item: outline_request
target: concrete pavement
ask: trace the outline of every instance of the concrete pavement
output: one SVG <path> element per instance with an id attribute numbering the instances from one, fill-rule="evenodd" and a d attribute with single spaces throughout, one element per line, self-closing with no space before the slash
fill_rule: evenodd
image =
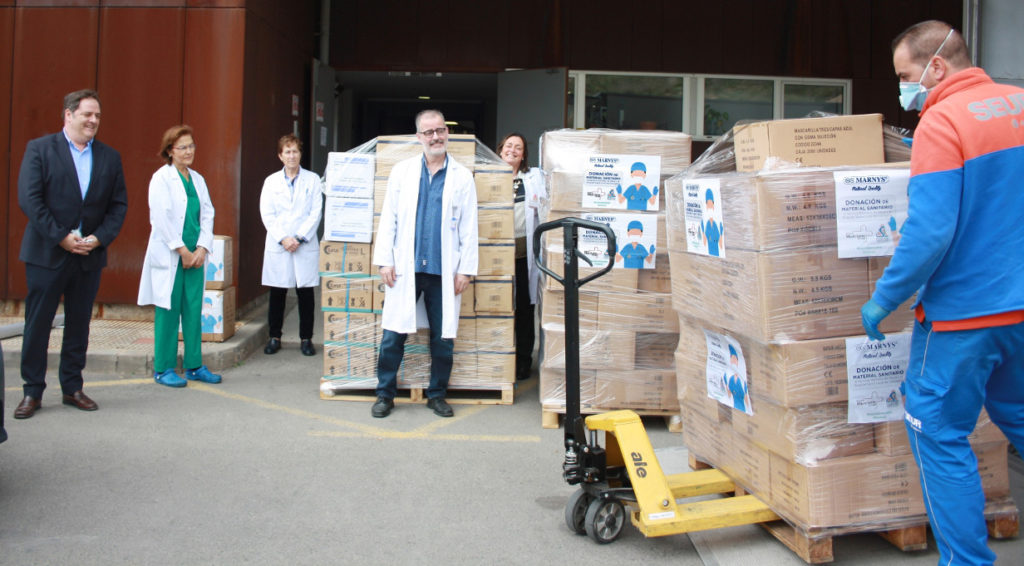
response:
<path id="1" fill-rule="evenodd" d="M 8 362 L 8 442 L 0 446 L 0 564 L 482 564 L 553 564 L 570 561 L 587 564 L 671 563 L 684 565 L 798 565 L 804 563 L 759 527 L 741 527 L 646 540 L 628 524 L 620 540 L 603 546 L 569 532 L 564 523 L 564 505 L 573 490 L 560 479 L 562 431 L 542 429 L 536 377 L 518 385 L 514 405 L 455 405 L 456 418 L 439 419 L 421 405 L 400 404 L 388 419 L 371 419 L 369 402 L 319 400 L 317 386 L 323 360 L 299 355 L 295 309 L 286 318 L 284 350 L 270 357 L 260 351 L 267 334 L 262 312 L 255 313 L 223 348 L 237 350 L 238 362 L 219 365 L 225 383 L 215 386 L 191 383 L 180 391 L 158 386 L 130 351 L 118 350 L 114 362 L 89 364 L 85 388 L 101 409 L 89 414 L 60 404 L 54 376 L 37 415 L 21 422 L 10 417 L 21 391 L 16 366 Z M 901 553 L 873 534 L 838 536 L 834 548 L 837 564 L 935 565 L 937 552 Z M 661 464 L 669 473 L 685 471 L 687 453 L 680 437 L 655 420 L 646 423 Z M 991 542 L 1002 564 L 1024 564 L 1024 539 Z M 1017 501 L 1024 499 L 1024 471 L 1015 459 L 1010 483 Z M 105 343 L 94 325 L 93 344 Z M 218 350 L 203 344 L 207 356 Z M 146 336 L 135 329 L 133 341 Z"/>

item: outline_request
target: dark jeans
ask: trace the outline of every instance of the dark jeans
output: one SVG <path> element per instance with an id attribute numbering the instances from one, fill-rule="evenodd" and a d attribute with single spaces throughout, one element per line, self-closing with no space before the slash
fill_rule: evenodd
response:
<path id="1" fill-rule="evenodd" d="M 312 339 L 314 323 L 314 287 L 295 288 L 298 297 L 299 317 L 299 339 Z M 288 288 L 270 287 L 269 312 L 268 311 L 269 333 L 270 338 L 281 338 L 285 306 Z"/>
<path id="2" fill-rule="evenodd" d="M 430 329 L 430 348 L 431 356 L 430 381 L 427 391 L 427 397 L 432 399 L 445 397 L 453 363 L 454 340 L 442 338 L 443 311 L 442 302 L 441 277 L 437 275 L 415 273 L 416 301 L 423 295 Z M 382 333 L 377 369 L 378 373 L 378 384 L 376 391 L 378 397 L 393 399 L 397 394 L 397 374 L 402 362 L 407 335 L 384 329 Z"/>
<path id="3" fill-rule="evenodd" d="M 100 285 L 101 269 L 83 271 L 79 257 L 71 256 L 59 269 L 50 269 L 26 263 L 26 277 L 28 292 L 25 302 L 25 324 L 22 350 L 21 371 L 24 382 L 23 390 L 25 395 L 40 399 L 46 386 L 45 379 L 49 338 L 56 311 L 62 297 L 64 301 L 64 327 L 59 369 L 59 376 L 62 392 L 70 395 L 82 389 L 83 385 L 82 371 L 85 366 L 93 304 Z"/>
<path id="4" fill-rule="evenodd" d="M 528 258 L 517 258 L 515 264 L 515 320 L 514 325 L 516 348 L 516 379 L 524 379 L 529 376 L 532 364 L 532 354 L 535 342 L 535 324 L 534 317 L 535 306 L 530 303 L 529 283 L 527 266 Z"/>

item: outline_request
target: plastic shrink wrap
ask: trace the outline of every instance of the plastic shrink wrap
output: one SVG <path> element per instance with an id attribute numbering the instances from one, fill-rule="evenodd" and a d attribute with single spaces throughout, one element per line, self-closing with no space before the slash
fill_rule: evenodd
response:
<path id="1" fill-rule="evenodd" d="M 678 341 L 678 320 L 672 309 L 670 271 L 664 208 L 664 180 L 684 170 L 690 163 L 691 136 L 674 131 L 555 130 L 543 134 L 540 145 L 541 163 L 548 180 L 548 202 L 543 206 L 542 221 L 549 221 L 567 217 L 580 217 L 608 223 L 617 229 L 617 247 L 633 245 L 626 241 L 631 221 L 643 224 L 644 239 L 635 249 L 643 248 L 642 268 L 626 267 L 624 257 L 610 272 L 580 288 L 580 321 L 581 402 L 584 413 L 616 409 L 632 409 L 646 413 L 672 415 L 679 414 L 673 355 Z M 541 287 L 541 402 L 545 412 L 564 412 L 565 405 L 565 310 L 563 286 L 551 277 L 543 276 Z M 626 197 L 616 198 L 620 178 L 628 176 L 639 161 L 645 165 L 646 204 L 639 210 L 623 203 Z M 546 266 L 560 276 L 563 272 L 563 233 L 561 228 L 544 233 L 541 252 Z M 606 257 L 607 248 L 602 235 L 599 242 L 582 237 L 577 249 L 592 254 L 599 263 L 613 260 Z M 619 163 L 622 168 L 598 196 L 593 181 L 607 163 Z M 600 270 L 580 261 L 580 278 Z"/>
<path id="2" fill-rule="evenodd" d="M 667 234 L 673 306 L 678 315 L 679 339 L 675 360 L 685 442 L 693 454 L 724 471 L 805 533 L 822 535 L 893 528 L 926 522 L 917 468 L 910 453 L 903 421 L 868 424 L 849 423 L 846 338 L 862 335 L 860 311 L 889 258 L 838 258 L 835 173 L 867 169 L 906 170 L 907 163 L 837 165 L 817 169 L 767 155 L 760 170 L 736 172 L 735 135 L 742 127 L 718 140 L 684 173 L 666 181 Z M 742 353 L 750 412 L 738 410 L 709 396 L 709 343 L 705 331 L 729 337 Z M 1014 508 L 1008 497 L 1007 442 L 983 414 L 972 439 L 990 512 Z M 694 207 L 694 194 L 704 195 L 708 187 L 714 187 L 722 234 L 717 257 L 687 244 L 696 240 L 693 220 L 706 221 Z M 883 125 L 873 147 L 857 151 L 901 162 L 910 157 L 901 131 Z M 886 319 L 881 328 L 886 334 L 910 330 L 913 321 L 908 302 Z"/>
<path id="3" fill-rule="evenodd" d="M 513 189 L 511 168 L 473 136 L 453 134 L 449 136 L 448 152 L 455 160 L 473 171 L 478 203 L 479 253 L 478 276 L 461 297 L 460 320 L 449 389 L 511 391 L 515 381 L 513 291 L 514 287 L 515 251 L 513 228 Z M 380 320 L 384 299 L 384 287 L 372 262 L 374 243 L 324 241 L 320 249 L 321 298 L 324 321 L 324 365 L 320 388 L 321 396 L 328 397 L 354 390 L 372 390 L 377 386 L 376 366 L 381 333 Z M 374 156 L 372 191 L 374 219 L 372 232 L 375 236 L 391 169 L 400 161 L 423 154 L 422 146 L 413 135 L 379 137 L 345 153 Z M 423 319 L 419 332 L 408 337 L 398 379 L 399 389 L 425 389 L 430 381 L 429 331 Z"/>

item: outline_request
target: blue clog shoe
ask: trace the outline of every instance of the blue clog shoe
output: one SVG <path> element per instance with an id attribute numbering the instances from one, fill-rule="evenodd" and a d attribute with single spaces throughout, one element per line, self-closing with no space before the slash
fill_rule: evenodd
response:
<path id="1" fill-rule="evenodd" d="M 212 384 L 220 383 L 222 379 L 220 375 L 213 373 L 204 365 L 194 370 L 186 370 L 186 379 L 199 381 Z"/>
<path id="2" fill-rule="evenodd" d="M 181 377 L 172 368 L 159 373 L 155 373 L 154 378 L 156 383 L 170 387 L 180 388 L 187 386 L 187 381 Z"/>

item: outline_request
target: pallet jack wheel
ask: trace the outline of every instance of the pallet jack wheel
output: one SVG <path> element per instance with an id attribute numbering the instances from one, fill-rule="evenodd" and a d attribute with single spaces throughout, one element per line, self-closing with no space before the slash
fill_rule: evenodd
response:
<path id="1" fill-rule="evenodd" d="M 581 488 L 572 494 L 567 503 L 565 510 L 565 517 L 566 523 L 570 530 L 579 535 L 587 535 L 585 523 L 588 507 L 594 498 Z"/>
<path id="2" fill-rule="evenodd" d="M 626 517 L 623 505 L 617 499 L 607 498 L 609 499 L 595 498 L 589 504 L 586 511 L 585 524 L 586 533 L 595 541 L 600 544 L 606 544 L 615 541 L 622 532 Z"/>

